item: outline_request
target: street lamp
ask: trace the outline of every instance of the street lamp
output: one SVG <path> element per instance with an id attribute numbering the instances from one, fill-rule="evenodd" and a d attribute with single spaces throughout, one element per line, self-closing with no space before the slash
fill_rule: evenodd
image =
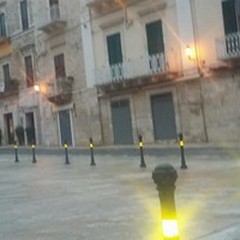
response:
<path id="1" fill-rule="evenodd" d="M 157 165 L 152 174 L 152 178 L 154 182 L 157 186 L 157 190 L 158 190 L 161 208 L 162 225 L 163 237 L 164 240 L 179 240 L 179 235 L 176 208 L 174 196 L 175 184 L 177 177 L 178 177 L 177 172 L 173 167 L 172 165 L 168 164 L 160 164 L 158 165 Z"/>

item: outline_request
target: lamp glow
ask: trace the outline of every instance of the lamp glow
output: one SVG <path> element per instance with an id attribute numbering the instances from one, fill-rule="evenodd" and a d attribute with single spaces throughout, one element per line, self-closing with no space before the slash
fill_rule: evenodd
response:
<path id="1" fill-rule="evenodd" d="M 177 220 L 169 219 L 167 220 L 162 220 L 162 224 L 163 232 L 164 237 L 170 238 L 177 237 L 179 236 L 178 225 L 178 224 Z"/>
<path id="2" fill-rule="evenodd" d="M 40 92 L 40 86 L 38 85 L 34 85 L 34 89 L 36 92 Z"/>
<path id="3" fill-rule="evenodd" d="M 188 58 L 190 60 L 194 60 L 195 58 L 195 50 L 189 46 L 186 46 L 185 51 L 184 49 L 185 54 Z"/>

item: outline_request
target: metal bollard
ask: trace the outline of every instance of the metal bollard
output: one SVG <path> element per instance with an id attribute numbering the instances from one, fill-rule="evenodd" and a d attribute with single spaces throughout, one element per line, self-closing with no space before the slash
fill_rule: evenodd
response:
<path id="1" fill-rule="evenodd" d="M 68 147 L 66 139 L 64 142 L 65 156 L 65 163 L 66 165 L 70 164 L 68 154 Z"/>
<path id="2" fill-rule="evenodd" d="M 36 157 L 35 154 L 35 145 L 33 142 L 32 147 L 32 163 L 37 163 Z"/>
<path id="3" fill-rule="evenodd" d="M 96 165 L 94 157 L 93 145 L 94 147 L 93 143 L 93 139 L 91 138 L 89 138 L 89 145 L 91 157 L 91 164 L 89 165 L 94 166 Z"/>
<path id="4" fill-rule="evenodd" d="M 142 168 L 146 168 L 146 164 L 144 160 L 143 146 L 142 135 L 140 135 L 138 136 L 139 144 L 140 156 L 141 160 L 140 167 Z"/>
<path id="5" fill-rule="evenodd" d="M 18 146 L 16 140 L 14 143 L 15 159 L 15 163 L 18 163 L 19 162 L 18 153 Z"/>
<path id="6" fill-rule="evenodd" d="M 178 177 L 177 172 L 173 167 L 172 165 L 168 164 L 160 164 L 155 167 L 155 168 L 152 174 L 152 178 L 154 182 L 157 186 L 157 190 L 158 190 L 161 208 L 162 225 L 163 239 L 166 240 L 179 240 L 179 235 L 177 217 L 175 201 L 174 196 L 175 184 L 177 177 Z"/>
<path id="7" fill-rule="evenodd" d="M 183 134 L 181 133 L 179 133 L 179 143 L 181 155 L 181 169 L 186 169 L 188 168 L 186 164 L 185 157 L 184 147 L 185 143 L 184 145 Z"/>

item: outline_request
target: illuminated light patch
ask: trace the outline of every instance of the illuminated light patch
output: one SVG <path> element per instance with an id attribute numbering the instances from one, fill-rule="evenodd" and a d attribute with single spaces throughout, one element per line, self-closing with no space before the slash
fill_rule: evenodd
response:
<path id="1" fill-rule="evenodd" d="M 143 143 L 141 142 L 139 142 L 139 147 L 143 147 Z"/>
<path id="2" fill-rule="evenodd" d="M 162 220 L 162 224 L 163 232 L 164 237 L 168 237 L 170 238 L 179 236 L 178 225 L 178 224 L 177 220 Z"/>

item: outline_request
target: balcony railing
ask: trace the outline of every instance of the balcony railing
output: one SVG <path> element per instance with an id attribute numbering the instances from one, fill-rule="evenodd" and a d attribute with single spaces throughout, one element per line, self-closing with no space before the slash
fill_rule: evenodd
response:
<path id="1" fill-rule="evenodd" d="M 39 15 L 37 26 L 38 24 L 38 29 L 43 31 L 47 33 L 51 33 L 65 28 L 66 26 L 67 12 L 66 8 L 61 7 L 59 4 L 55 4 L 51 6 L 50 7 L 44 14 Z"/>
<path id="2" fill-rule="evenodd" d="M 230 34 L 216 40 L 216 44 L 217 56 L 219 60 L 235 60 L 240 58 L 240 32 L 238 32 L 236 33 Z"/>
<path id="3" fill-rule="evenodd" d="M 166 73 L 169 71 L 168 66 L 165 55 L 162 52 L 161 54 L 157 54 L 138 59 L 139 60 L 128 61 L 112 65 L 106 68 L 98 69 L 95 72 L 96 80 L 96 84 L 97 86 L 114 83 L 130 80 L 133 80 L 137 78 L 144 77 Z"/>
<path id="4" fill-rule="evenodd" d="M 19 92 L 19 80 L 15 79 L 11 79 L 8 81 L 1 81 L 0 84 L 0 96 L 5 96 L 18 94 Z"/>
<path id="5" fill-rule="evenodd" d="M 48 90 L 46 95 L 49 101 L 54 103 L 57 105 L 65 104 L 71 102 L 72 96 L 72 92 L 73 78 L 71 77 L 61 77 L 57 79 L 48 84 Z"/>

